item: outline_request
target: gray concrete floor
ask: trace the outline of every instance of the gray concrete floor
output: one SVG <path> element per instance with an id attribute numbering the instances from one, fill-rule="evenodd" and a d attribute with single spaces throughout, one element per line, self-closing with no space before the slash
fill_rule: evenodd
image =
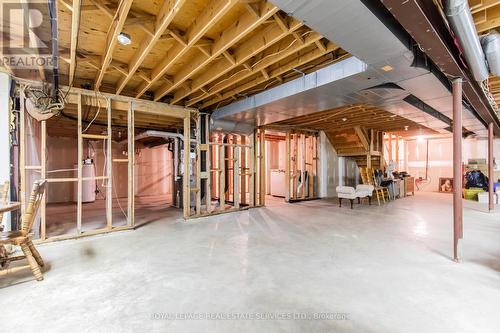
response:
<path id="1" fill-rule="evenodd" d="M 451 196 L 447 194 L 418 194 L 414 197 L 405 198 L 380 207 L 356 204 L 354 211 L 346 207 L 338 208 L 335 202 L 315 201 L 287 205 L 274 199 L 264 208 L 200 219 L 189 222 L 159 220 L 135 230 L 83 239 L 46 244 L 38 247 L 48 265 L 43 283 L 34 281 L 29 272 L 0 278 L 0 332 L 146 332 L 467 332 L 499 332 L 500 321 L 500 214 L 489 214 L 470 209 L 465 210 L 464 262 L 458 264 L 452 261 Z M 209 313 L 213 316 L 234 315 L 258 316 L 294 313 L 299 316 L 321 313 L 346 313 L 348 320 L 256 320 L 165 320 L 172 313 L 182 315 Z"/>

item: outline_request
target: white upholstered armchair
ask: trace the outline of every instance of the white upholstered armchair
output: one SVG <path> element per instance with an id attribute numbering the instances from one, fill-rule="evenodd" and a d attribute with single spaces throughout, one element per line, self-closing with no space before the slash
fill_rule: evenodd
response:
<path id="1" fill-rule="evenodd" d="M 369 185 L 365 185 L 361 184 L 356 186 L 356 188 L 347 186 L 337 186 L 336 189 L 339 201 L 339 207 L 341 207 L 342 199 L 346 199 L 350 200 L 351 208 L 352 210 L 354 201 L 356 198 L 360 204 L 362 198 L 368 198 L 370 206 L 371 204 L 371 197 L 375 186 Z"/>

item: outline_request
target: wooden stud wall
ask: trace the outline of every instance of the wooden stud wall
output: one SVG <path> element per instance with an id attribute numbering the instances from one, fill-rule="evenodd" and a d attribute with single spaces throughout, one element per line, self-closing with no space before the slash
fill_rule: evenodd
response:
<path id="1" fill-rule="evenodd" d="M 45 195 L 42 201 L 40 219 L 40 238 L 35 242 L 42 242 L 86 236 L 115 231 L 129 229 L 135 227 L 134 214 L 135 210 L 134 181 L 135 148 L 134 131 L 135 114 L 137 110 L 143 113 L 150 114 L 161 113 L 173 118 L 181 118 L 185 126 L 185 132 L 189 133 L 191 114 L 198 115 L 194 109 L 175 109 L 169 110 L 169 107 L 163 104 L 142 101 L 106 94 L 102 94 L 96 97 L 95 92 L 78 89 L 71 89 L 67 99 L 69 104 L 76 104 L 77 114 L 77 177 L 55 178 L 49 178 L 46 168 L 47 154 L 47 121 L 42 121 L 40 125 L 41 130 L 40 165 L 26 165 L 26 127 L 27 115 L 24 105 L 25 100 L 24 85 L 20 84 L 19 88 L 21 101 L 20 116 L 20 199 L 22 203 L 21 213 L 26 209 L 26 194 L 29 190 L 26 175 L 27 170 L 35 170 L 39 172 L 42 179 L 46 179 L 49 184 L 54 183 L 77 182 L 77 218 L 76 225 L 78 233 L 51 237 L 46 236 L 46 223 L 47 205 Z M 106 224 L 105 228 L 89 231 L 82 230 L 82 185 L 85 180 L 101 180 L 106 181 L 106 211 L 105 218 Z M 127 226 L 113 226 L 112 215 L 112 163 L 128 163 L 128 181 Z M 107 150 L 105 176 L 83 177 L 82 171 L 83 165 L 83 143 L 85 139 L 96 140 L 103 140 Z M 113 117 L 113 112 L 116 108 L 127 110 L 128 142 L 127 147 L 128 155 L 126 159 L 112 159 L 112 140 L 111 125 Z M 82 118 L 82 105 L 94 105 L 97 99 L 105 103 L 106 135 L 83 133 Z M 190 172 L 189 163 L 184 163 L 186 174 Z M 184 157 L 189 159 L 189 148 Z M 189 192 L 189 182 L 186 188 Z M 189 210 L 189 200 L 186 206 Z"/>
<path id="2" fill-rule="evenodd" d="M 286 184 L 285 201 L 289 202 L 292 201 L 308 200 L 320 197 L 318 188 L 319 180 L 319 138 L 317 133 L 311 132 L 301 132 L 296 130 L 286 132 L 285 141 L 286 152 L 285 169 L 285 180 Z M 304 184 L 298 191 L 299 179 L 303 182 L 305 178 L 305 171 L 307 171 L 308 177 L 308 183 L 307 192 Z"/>
<path id="3" fill-rule="evenodd" d="M 212 139 L 205 145 L 201 145 L 200 151 L 206 149 L 207 153 L 206 164 L 206 173 L 200 172 L 200 176 L 196 177 L 196 181 L 207 178 L 207 182 L 205 194 L 205 200 L 203 201 L 200 194 L 200 211 L 196 210 L 190 217 L 195 217 L 204 216 L 254 207 L 253 193 L 254 165 L 252 137 L 216 133 L 212 133 L 212 135 L 208 135 L 207 140 Z M 215 198 L 218 202 L 215 204 L 211 201 Z"/>

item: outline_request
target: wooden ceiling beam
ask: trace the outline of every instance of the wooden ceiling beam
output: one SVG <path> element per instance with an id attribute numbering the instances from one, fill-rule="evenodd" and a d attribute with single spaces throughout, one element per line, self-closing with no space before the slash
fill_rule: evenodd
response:
<path id="1" fill-rule="evenodd" d="M 472 14 L 476 13 L 485 9 L 498 5 L 498 0 L 468 0 L 471 11 Z"/>
<path id="2" fill-rule="evenodd" d="M 326 51 L 323 51 L 317 48 L 306 54 L 298 57 L 284 65 L 267 73 L 271 80 L 295 68 L 305 64 L 318 58 L 330 52 L 334 51 L 339 48 L 334 44 L 330 42 L 326 47 Z M 203 103 L 202 108 L 205 108 L 220 102 L 231 97 L 239 94 L 245 91 L 253 88 L 268 81 L 268 80 L 261 75 L 259 75 L 253 80 L 235 88 L 225 93 L 220 97 L 214 98 Z"/>
<path id="3" fill-rule="evenodd" d="M 136 11 L 130 8 L 129 15 L 125 21 L 124 28 L 133 26 L 139 28 L 149 35 L 151 36 L 155 33 L 149 26 L 152 24 L 150 23 L 155 21 L 155 16 L 141 11 Z M 94 5 L 88 5 L 82 6 L 82 11 L 89 10 L 99 10 L 106 15 L 109 20 L 113 20 L 116 8 L 117 8 L 114 4 L 107 1 L 101 0 L 89 0 Z M 59 0 L 64 1 L 66 0 Z"/>
<path id="4" fill-rule="evenodd" d="M 113 19 L 115 12 L 114 14 L 113 10 L 106 6 L 108 4 L 101 0 L 90 0 L 91 4 L 92 3 L 101 11 L 111 20 Z"/>
<path id="5" fill-rule="evenodd" d="M 227 51 L 227 50 L 223 52 L 224 57 L 233 65 L 237 64 L 236 63 L 236 61 L 234 57 Z"/>
<path id="6" fill-rule="evenodd" d="M 72 1 L 64 0 L 59 0 L 57 1 L 67 9 L 72 12 L 73 10 L 73 3 Z"/>
<path id="7" fill-rule="evenodd" d="M 227 50 L 233 45 L 242 39 L 279 10 L 277 7 L 267 2 L 262 2 L 259 12 L 260 16 L 257 20 L 251 12 L 245 12 L 231 27 L 227 29 L 221 34 L 220 38 L 213 43 L 210 57 L 200 57 L 196 58 L 178 71 L 174 78 L 174 85 L 167 84 L 162 86 L 155 91 L 155 100 L 157 101 L 167 94 L 177 88 L 186 80 L 205 67 L 221 55 L 225 56 L 232 66 L 237 62 L 228 54 Z"/>
<path id="8" fill-rule="evenodd" d="M 369 149 L 369 143 L 368 139 L 365 135 L 360 126 L 355 126 L 354 129 L 365 151 L 368 151 Z"/>
<path id="9" fill-rule="evenodd" d="M 273 17 L 273 18 L 278 25 L 282 30 L 282 31 L 286 33 L 290 30 L 288 25 L 285 19 L 281 17 L 282 16 L 278 13 L 276 13 Z"/>
<path id="10" fill-rule="evenodd" d="M 253 4 L 249 3 L 245 3 L 245 6 L 250 13 L 258 20 L 260 17 L 261 16 L 260 13 L 259 9 L 254 6 Z"/>
<path id="11" fill-rule="evenodd" d="M 171 49 L 167 53 L 163 61 L 152 70 L 150 82 L 145 82 L 141 84 L 137 92 L 136 97 L 139 98 L 159 79 L 164 76 L 170 67 L 185 55 L 187 51 L 199 41 L 210 28 L 232 8 L 238 3 L 238 0 L 212 0 L 205 8 L 199 16 L 186 31 L 187 46 L 178 43 Z"/>
<path id="12" fill-rule="evenodd" d="M 128 110 L 130 101 L 134 101 L 134 108 L 135 112 L 153 115 L 167 116 L 177 118 L 183 118 L 193 110 L 164 103 L 155 103 L 150 101 L 133 99 L 133 98 L 104 93 L 97 97 L 93 95 L 88 95 L 88 90 L 73 88 L 67 97 L 66 102 L 69 108 L 71 104 L 75 105 L 78 104 L 78 92 L 83 91 L 87 94 L 82 95 L 82 100 L 85 105 L 94 107 L 98 107 L 106 104 L 106 100 L 105 97 L 112 97 L 112 103 L 111 105 L 113 110 L 120 110 L 124 111 Z"/>
<path id="13" fill-rule="evenodd" d="M 168 32 L 177 42 L 187 48 L 188 44 L 184 36 L 180 34 L 182 33 L 181 32 L 177 30 L 169 30 Z"/>
<path id="14" fill-rule="evenodd" d="M 22 13 L 24 17 L 23 22 L 25 26 L 25 30 L 28 31 L 37 30 L 38 23 L 34 23 L 37 19 L 35 15 L 35 11 L 31 10 L 30 5 L 30 0 L 20 0 L 20 4 L 22 9 Z M 33 37 L 28 37 L 30 42 L 35 44 L 32 52 L 36 53 L 35 54 L 36 58 L 40 58 L 40 53 L 38 51 L 43 44 L 40 39 L 36 36 Z M 46 80 L 45 73 L 45 68 L 41 64 L 37 66 L 41 82 Z M 10 25 L 14 22 L 9 22 Z"/>
<path id="15" fill-rule="evenodd" d="M 323 51 L 326 51 L 326 47 L 324 43 L 320 40 L 318 40 L 314 43 L 316 43 L 317 47 Z"/>
<path id="16" fill-rule="evenodd" d="M 260 63 L 256 65 L 255 72 L 259 71 L 274 61 L 278 61 L 291 54 L 301 48 L 293 45 L 286 50 L 283 49 L 291 44 L 286 44 L 280 53 L 279 47 L 275 49 L 270 49 L 290 34 L 290 31 L 295 31 L 304 25 L 300 22 L 291 18 L 290 30 L 284 31 L 276 24 L 271 25 L 267 27 L 263 34 L 259 34 L 254 36 L 244 43 L 234 52 L 233 56 L 237 62 L 233 65 L 228 66 L 227 62 L 223 60 L 219 60 L 215 62 L 204 72 L 193 81 L 193 85 L 191 90 L 179 89 L 174 95 L 173 104 L 177 103 L 184 98 L 199 90 L 219 78 L 242 65 L 246 68 L 247 72 L 242 72 L 231 80 L 224 81 L 224 85 L 217 85 L 216 89 L 211 90 L 207 89 L 208 92 L 200 96 L 190 99 L 186 105 L 193 105 L 204 99 L 214 95 L 237 81 L 237 77 L 243 76 L 243 79 L 254 74 L 252 67 L 246 62 L 256 55 L 267 50 L 270 51 Z M 320 35 L 315 33 L 315 37 Z"/>
<path id="17" fill-rule="evenodd" d="M 72 13 L 71 24 L 70 47 L 70 55 L 69 78 L 69 84 L 72 85 L 74 81 L 75 72 L 76 68 L 76 54 L 77 50 L 78 34 L 80 22 L 80 0 L 73 0 Z"/>
<path id="18" fill-rule="evenodd" d="M 120 3 L 116 13 L 110 26 L 107 33 L 105 51 L 102 58 L 100 71 L 98 71 L 95 82 L 95 90 L 99 90 L 101 84 L 107 69 L 112 59 L 114 50 L 116 46 L 117 42 L 117 36 L 122 30 L 132 4 L 133 0 L 122 0 Z"/>
<path id="19" fill-rule="evenodd" d="M 156 43 L 170 24 L 175 16 L 185 3 L 187 0 L 165 0 L 156 18 L 154 34 L 143 39 L 138 49 L 131 59 L 130 63 L 128 64 L 129 70 L 128 74 L 120 79 L 117 85 L 117 94 L 120 94 L 145 59 L 149 54 Z"/>
<path id="20" fill-rule="evenodd" d="M 487 7 L 487 8 L 473 14 L 474 21 L 477 29 L 478 33 L 482 33 L 492 29 L 494 29 L 500 26 L 500 5 L 497 1 L 497 5 L 491 7 Z"/>

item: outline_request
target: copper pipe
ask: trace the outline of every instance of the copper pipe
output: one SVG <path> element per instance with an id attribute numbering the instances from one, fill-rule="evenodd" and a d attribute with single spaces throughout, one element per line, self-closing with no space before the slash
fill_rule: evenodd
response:
<path id="1" fill-rule="evenodd" d="M 456 78 L 452 80 L 453 106 L 453 177 L 454 181 L 453 186 L 453 223 L 454 245 L 454 260 L 459 261 L 461 257 L 461 241 L 463 237 L 463 219 L 462 196 L 462 131 L 462 78 Z"/>
<path id="2" fill-rule="evenodd" d="M 494 185 L 494 167 L 493 158 L 494 160 L 493 151 L 493 123 L 489 123 L 488 128 L 488 192 L 488 198 L 489 196 L 488 205 L 490 212 L 494 211 Z"/>

